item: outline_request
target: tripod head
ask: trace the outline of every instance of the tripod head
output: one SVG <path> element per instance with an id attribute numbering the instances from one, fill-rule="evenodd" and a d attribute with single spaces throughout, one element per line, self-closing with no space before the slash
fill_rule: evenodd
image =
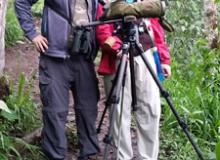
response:
<path id="1" fill-rule="evenodd" d="M 137 23 L 138 19 L 134 16 L 128 16 L 124 17 L 122 22 L 115 27 L 116 28 L 115 33 L 116 34 L 120 36 L 122 40 L 122 41 L 127 42 L 134 42 L 139 41 L 139 27 L 140 27 Z"/>

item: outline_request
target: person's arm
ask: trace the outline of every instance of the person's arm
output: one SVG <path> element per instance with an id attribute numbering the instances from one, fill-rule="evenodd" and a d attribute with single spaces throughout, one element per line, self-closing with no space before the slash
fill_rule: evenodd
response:
<path id="1" fill-rule="evenodd" d="M 170 53 L 167 45 L 165 41 L 164 32 L 163 28 L 161 26 L 158 21 L 159 20 L 155 18 L 151 18 L 150 20 L 152 25 L 152 28 L 154 33 L 155 43 L 159 53 L 161 65 L 164 73 L 165 77 L 170 77 L 171 75 L 171 71 L 170 64 L 171 62 L 170 57 Z"/>
<path id="2" fill-rule="evenodd" d="M 20 24 L 22 29 L 24 32 L 26 37 L 30 40 L 35 44 L 36 48 L 39 52 L 45 52 L 45 48 L 46 50 L 48 47 L 48 43 L 46 38 L 41 35 L 42 34 L 37 33 L 36 28 L 34 24 L 33 17 L 31 12 L 31 8 L 33 4 L 37 2 L 39 0 L 15 0 L 15 11 Z"/>
<path id="3" fill-rule="evenodd" d="M 24 32 L 26 37 L 31 40 L 38 35 L 36 28 L 34 24 L 33 17 L 31 12 L 31 8 L 33 4 L 37 2 L 37 0 L 15 0 L 15 10 L 17 17 Z"/>
<path id="4" fill-rule="evenodd" d="M 98 42 L 102 50 L 109 53 L 117 53 L 120 48 L 122 44 L 122 41 L 116 36 L 112 35 L 112 33 L 114 30 L 114 26 L 111 24 L 105 24 L 103 25 L 98 25 L 96 28 L 96 34 Z M 97 15 L 97 19 L 98 19 L 102 16 L 103 12 L 103 10 L 101 4 L 99 4 L 98 7 Z"/>

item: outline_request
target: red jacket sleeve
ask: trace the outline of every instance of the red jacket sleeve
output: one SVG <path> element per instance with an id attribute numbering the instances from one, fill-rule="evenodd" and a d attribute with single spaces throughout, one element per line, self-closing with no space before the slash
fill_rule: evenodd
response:
<path id="1" fill-rule="evenodd" d="M 104 43 L 105 43 L 107 39 L 111 37 L 112 41 L 113 39 L 113 44 L 111 48 L 112 48 L 112 52 L 114 52 L 120 48 L 122 44 L 122 42 L 117 36 L 113 36 L 112 34 L 114 30 L 114 28 L 113 24 L 105 24 L 101 25 L 98 25 L 96 28 L 96 36 L 99 44 L 101 48 L 102 49 L 103 49 Z M 97 18 L 98 20 L 101 16 L 103 12 L 102 6 L 100 3 L 98 6 L 97 14 Z"/>
<path id="2" fill-rule="evenodd" d="M 164 32 L 164 31 L 160 24 L 159 23 L 157 18 L 150 18 L 150 21 L 152 25 L 152 27 L 154 34 L 155 43 L 159 53 L 160 57 L 161 64 L 170 64 L 171 60 L 170 62 L 170 53 L 167 45 L 165 41 Z"/>

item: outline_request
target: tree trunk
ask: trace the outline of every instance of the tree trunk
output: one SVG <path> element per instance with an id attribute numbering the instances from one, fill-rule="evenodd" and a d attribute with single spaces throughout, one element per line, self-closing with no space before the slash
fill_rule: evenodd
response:
<path id="1" fill-rule="evenodd" d="M 5 65 L 5 37 L 4 39 L 5 35 L 5 19 L 7 7 L 7 0 L 0 0 L 0 77 L 3 71 L 3 69 Z"/>
<path id="2" fill-rule="evenodd" d="M 207 39 L 209 43 L 209 47 L 212 48 L 218 48 L 218 37 L 219 39 L 218 30 L 217 7 L 214 1 L 215 0 L 204 0 L 204 8 L 205 16 L 204 14 L 205 22 L 205 31 Z"/>

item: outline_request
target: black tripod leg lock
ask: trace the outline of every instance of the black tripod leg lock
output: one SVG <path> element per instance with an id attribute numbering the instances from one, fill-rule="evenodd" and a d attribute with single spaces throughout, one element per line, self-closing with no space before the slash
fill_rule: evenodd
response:
<path id="1" fill-rule="evenodd" d="M 166 98 L 170 97 L 170 95 L 167 91 L 163 90 L 162 92 L 161 90 L 161 95 Z"/>
<path id="2" fill-rule="evenodd" d="M 186 123 L 183 119 L 180 119 L 179 123 L 180 127 L 181 125 L 183 129 L 187 129 L 188 131 L 188 127 Z"/>

